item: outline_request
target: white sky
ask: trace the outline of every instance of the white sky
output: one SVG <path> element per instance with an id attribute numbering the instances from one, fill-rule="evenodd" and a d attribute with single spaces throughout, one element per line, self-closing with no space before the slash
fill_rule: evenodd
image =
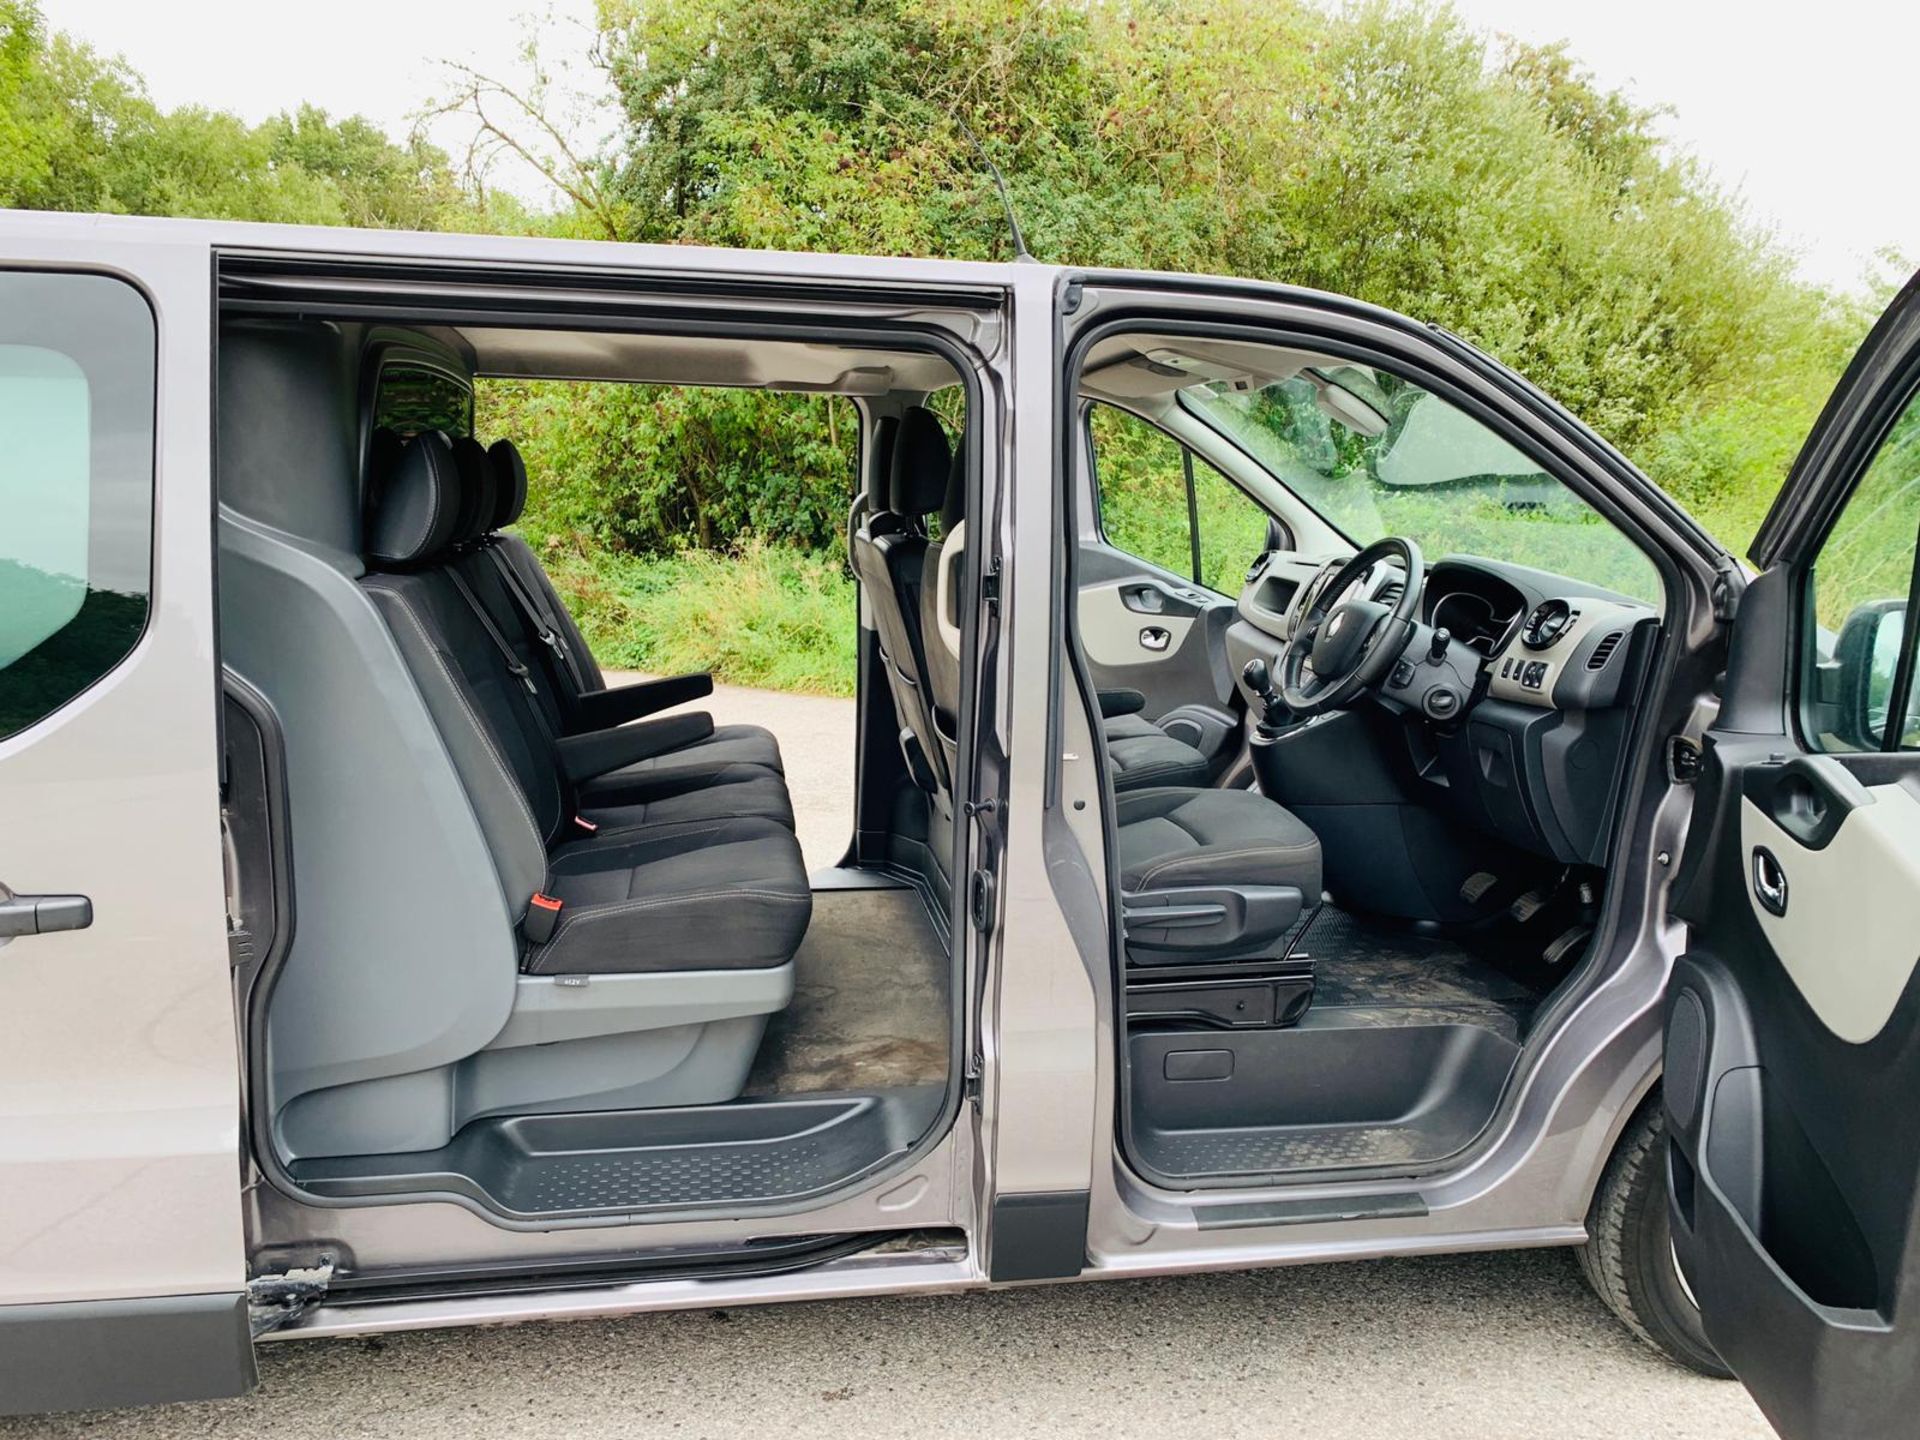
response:
<path id="1" fill-rule="evenodd" d="M 1911 0 L 1822 0 L 1814 5 L 1768 0 L 1738 5 L 1711 0 L 1456 0 L 1455 8 L 1477 27 L 1538 42 L 1564 38 L 1605 83 L 1626 87 L 1640 103 L 1673 106 L 1665 133 L 1701 159 L 1798 253 L 1807 277 L 1843 287 L 1859 283 L 1875 250 L 1891 245 L 1920 262 L 1920 194 L 1912 159 L 1920 134 L 1915 119 L 1913 57 L 1920 52 L 1920 5 Z M 49 23 L 125 57 L 145 75 L 159 104 L 203 103 L 257 120 L 305 99 L 338 115 L 360 112 L 398 132 L 425 99 L 448 88 L 440 60 L 462 60 L 493 71 L 512 71 L 528 13 L 549 14 L 561 23 L 572 53 L 583 51 L 592 0 L 336 0 L 301 11 L 299 24 L 269 24 L 259 0 L 193 0 L 166 6 L 147 0 L 41 0 Z"/>

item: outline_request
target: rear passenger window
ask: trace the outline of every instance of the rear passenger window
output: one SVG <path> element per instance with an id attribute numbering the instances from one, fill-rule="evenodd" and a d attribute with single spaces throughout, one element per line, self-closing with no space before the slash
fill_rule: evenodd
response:
<path id="1" fill-rule="evenodd" d="M 57 710 L 112 669 L 130 652 L 144 629 L 149 609 L 153 499 L 155 329 L 150 307 L 132 286 L 100 275 L 0 271 L 0 738 L 16 733 Z"/>
<path id="2" fill-rule="evenodd" d="M 473 426 L 473 392 L 465 380 L 430 366 L 394 360 L 380 369 L 374 408 L 374 428 L 389 428 L 404 437 L 435 429 L 451 436 L 471 435 Z"/>

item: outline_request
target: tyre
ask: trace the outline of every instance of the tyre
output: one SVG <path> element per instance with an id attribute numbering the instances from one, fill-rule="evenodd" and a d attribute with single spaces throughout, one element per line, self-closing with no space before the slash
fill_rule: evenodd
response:
<path id="1" fill-rule="evenodd" d="M 1699 1312 L 1682 1278 L 1672 1246 L 1667 1193 L 1664 1112 L 1657 1088 L 1624 1130 L 1596 1192 L 1588 1218 L 1589 1241 L 1578 1250 L 1581 1269 L 1597 1295 L 1637 1338 L 1679 1365 L 1715 1378 L 1732 1378 L 1705 1336 Z"/>

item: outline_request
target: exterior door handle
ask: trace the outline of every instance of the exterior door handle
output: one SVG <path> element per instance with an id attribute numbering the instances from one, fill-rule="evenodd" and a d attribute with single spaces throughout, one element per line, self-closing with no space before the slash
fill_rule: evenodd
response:
<path id="1" fill-rule="evenodd" d="M 88 928 L 94 919 L 91 899 L 82 895 L 18 895 L 0 885 L 0 941 L 39 934 Z"/>
<path id="2" fill-rule="evenodd" d="M 1156 652 L 1165 651 L 1171 642 L 1171 632 L 1165 628 L 1158 626 L 1146 626 L 1139 633 L 1139 643 L 1145 649 Z"/>

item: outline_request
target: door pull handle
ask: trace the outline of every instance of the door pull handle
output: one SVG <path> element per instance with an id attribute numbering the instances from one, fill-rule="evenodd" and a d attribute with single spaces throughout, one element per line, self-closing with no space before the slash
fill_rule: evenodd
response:
<path id="1" fill-rule="evenodd" d="M 1752 882 L 1755 895 L 1763 909 L 1776 916 L 1785 916 L 1788 902 L 1788 884 L 1786 875 L 1777 858 L 1766 847 L 1755 847 L 1752 856 Z"/>
<path id="2" fill-rule="evenodd" d="M 1171 632 L 1165 628 L 1158 626 L 1146 626 L 1139 633 L 1139 644 L 1148 651 L 1163 652 L 1167 650 L 1171 641 Z"/>

